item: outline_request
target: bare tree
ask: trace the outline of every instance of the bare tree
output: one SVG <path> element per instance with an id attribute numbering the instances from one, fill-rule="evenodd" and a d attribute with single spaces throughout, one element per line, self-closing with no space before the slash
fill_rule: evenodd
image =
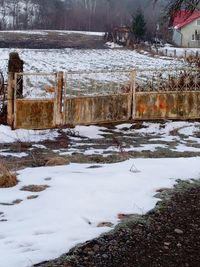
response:
<path id="1" fill-rule="evenodd" d="M 200 0 L 166 0 L 167 4 L 168 14 L 171 15 L 178 11 L 179 10 L 184 9 L 192 12 L 199 9 Z M 155 4 L 156 3 L 161 0 L 154 0 Z"/>

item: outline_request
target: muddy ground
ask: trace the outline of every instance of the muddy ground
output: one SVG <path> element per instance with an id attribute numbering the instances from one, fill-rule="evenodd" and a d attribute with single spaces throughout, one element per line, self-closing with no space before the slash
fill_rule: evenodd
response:
<path id="1" fill-rule="evenodd" d="M 37 30 L 34 34 L 34 31 L 29 33 L 6 31 L 8 32 L 0 32 L 0 48 L 17 48 L 40 49 L 59 49 L 63 48 L 90 49 L 99 49 L 106 48 L 105 43 L 103 36 L 93 35 L 89 35 L 78 33 L 67 33 L 63 31 L 43 31 L 37 33 Z"/>
<path id="2" fill-rule="evenodd" d="M 169 132 L 167 136 L 162 133 L 156 132 L 148 132 L 148 126 L 144 123 L 131 123 L 127 129 L 126 124 L 118 129 L 116 125 L 106 125 L 105 127 L 101 127 L 99 138 L 89 138 L 80 134 L 82 133 L 74 129 L 62 129 L 56 130 L 58 133 L 58 137 L 53 140 L 47 140 L 35 143 L 28 140 L 18 141 L 11 143 L 0 143 L 0 159 L 4 161 L 10 168 L 17 168 L 45 166 L 48 161 L 52 158 L 61 157 L 68 162 L 77 163 L 112 163 L 128 159 L 129 158 L 165 158 L 188 157 L 200 156 L 200 124 L 197 124 L 193 134 L 191 135 L 187 135 L 180 131 L 182 131 L 194 126 L 193 124 L 180 127 L 181 126 L 176 126 Z M 169 126 L 166 121 L 154 124 L 162 130 Z M 19 153 L 23 152 L 27 154 L 23 157 L 19 157 Z M 179 149 L 180 145 L 184 148 Z"/>

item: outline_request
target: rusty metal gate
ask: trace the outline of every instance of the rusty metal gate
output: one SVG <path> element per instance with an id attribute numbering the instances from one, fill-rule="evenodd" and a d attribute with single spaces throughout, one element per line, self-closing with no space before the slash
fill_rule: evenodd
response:
<path id="1" fill-rule="evenodd" d="M 16 73 L 13 80 L 9 77 L 8 94 L 8 124 L 14 128 L 41 129 L 52 128 L 66 125 L 72 126 L 79 124 L 90 124 L 105 123 L 121 121 L 126 121 L 130 119 L 132 111 L 132 98 L 134 89 L 135 71 L 129 72 L 117 71 L 119 72 L 71 72 L 66 73 L 62 72 L 54 73 Z M 23 96 L 18 94 L 23 90 Z"/>

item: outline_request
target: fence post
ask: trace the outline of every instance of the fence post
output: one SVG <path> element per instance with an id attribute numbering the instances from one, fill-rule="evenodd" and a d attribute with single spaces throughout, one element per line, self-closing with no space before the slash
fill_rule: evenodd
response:
<path id="1" fill-rule="evenodd" d="M 174 57 L 176 57 L 176 49 L 174 49 Z"/>
<path id="2" fill-rule="evenodd" d="M 13 82 L 14 84 L 13 75 L 10 73 L 8 73 L 8 80 L 7 97 L 7 124 L 13 128 L 14 116 L 14 91 Z"/>
<path id="3" fill-rule="evenodd" d="M 131 72 L 131 84 L 132 100 L 132 104 L 131 102 L 132 110 L 132 119 L 134 120 L 136 116 L 136 70 L 135 70 Z"/>
<path id="4" fill-rule="evenodd" d="M 186 60 L 187 55 L 187 51 L 185 49 L 184 53 L 184 57 Z"/>
<path id="5" fill-rule="evenodd" d="M 24 64 L 23 60 L 21 60 L 18 53 L 14 52 L 13 52 L 9 54 L 8 68 L 8 72 L 10 75 L 10 79 L 14 80 L 15 78 L 15 73 L 22 73 L 23 71 L 23 64 Z M 22 78 L 19 74 L 17 81 L 17 85 L 15 89 L 17 90 L 16 95 L 17 98 L 22 98 L 23 94 L 23 76 Z"/>
<path id="6" fill-rule="evenodd" d="M 7 99 L 7 124 L 11 126 L 13 129 L 14 125 L 14 118 L 15 106 L 14 108 L 15 102 L 15 92 L 17 98 L 21 98 L 23 95 L 23 77 L 18 76 L 16 81 L 16 75 L 14 74 L 18 73 L 23 72 L 23 66 L 24 62 L 20 59 L 19 54 L 15 52 L 13 52 L 9 54 L 8 68 L 8 80 Z M 17 92 L 14 91 L 17 90 Z"/>
<path id="7" fill-rule="evenodd" d="M 54 122 L 55 126 L 57 125 L 61 125 L 63 122 L 63 99 L 64 81 L 64 74 L 61 70 L 60 72 L 58 72 L 56 76 L 57 78 L 57 83 L 55 96 L 54 107 Z"/>

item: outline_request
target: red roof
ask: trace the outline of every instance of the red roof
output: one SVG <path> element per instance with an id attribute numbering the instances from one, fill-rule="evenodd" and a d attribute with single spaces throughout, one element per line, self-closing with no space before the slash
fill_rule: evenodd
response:
<path id="1" fill-rule="evenodd" d="M 196 19 L 200 17 L 200 11 L 195 11 L 192 13 L 188 11 L 182 10 L 183 11 L 178 11 L 175 15 L 173 21 L 173 27 L 177 28 L 178 29 L 183 27 L 190 23 Z"/>

